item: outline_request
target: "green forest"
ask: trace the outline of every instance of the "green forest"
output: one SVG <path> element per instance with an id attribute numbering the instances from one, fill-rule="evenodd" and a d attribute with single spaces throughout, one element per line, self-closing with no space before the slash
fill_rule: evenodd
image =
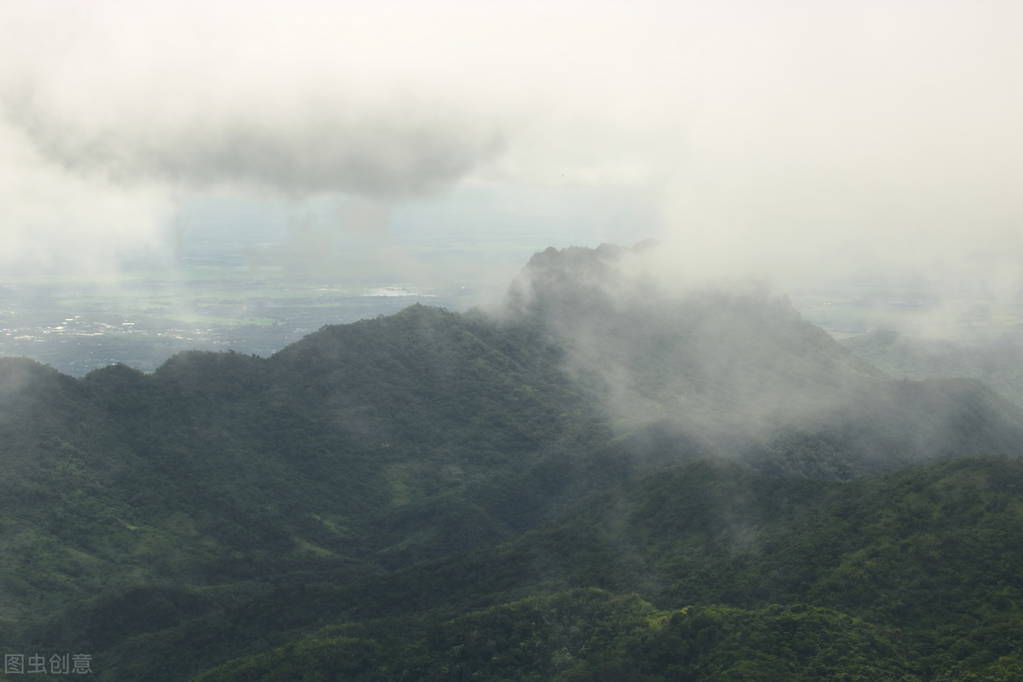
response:
<path id="1" fill-rule="evenodd" d="M 605 247 L 544 252 L 533 258 L 500 314 L 414 306 L 392 316 L 326 327 L 267 358 L 232 353 L 182 352 L 150 374 L 117 364 L 75 379 L 28 359 L 0 358 L 0 645 L 6 653 L 87 653 L 96 680 L 295 681 L 362 680 L 1020 680 L 1023 665 L 1023 411 L 984 384 L 966 379 L 911 380 L 889 377 L 801 318 L 786 301 L 761 294 L 704 292 L 676 300 L 640 289 L 616 296 Z"/>

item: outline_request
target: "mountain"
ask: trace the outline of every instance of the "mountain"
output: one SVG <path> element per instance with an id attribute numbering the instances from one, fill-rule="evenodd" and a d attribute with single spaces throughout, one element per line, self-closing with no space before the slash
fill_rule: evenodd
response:
<path id="1" fill-rule="evenodd" d="M 1019 410 L 976 381 L 944 380 L 913 382 L 895 380 L 858 357 L 800 316 L 785 298 L 743 286 L 731 291 L 700 289 L 679 291 L 646 275 L 649 245 L 628 249 L 606 245 L 596 249 L 550 249 L 534 256 L 512 287 L 509 306 L 512 319 L 527 320 L 551 332 L 565 351 L 564 369 L 600 404 L 619 430 L 654 428 L 680 433 L 721 454 L 755 458 L 768 468 L 811 477 L 847 477 L 882 471 L 939 456 L 1010 451 L 1020 439 Z"/>
<path id="2" fill-rule="evenodd" d="M 964 377 L 980 380 L 1018 405 L 1023 405 L 1023 347 L 1018 338 L 977 339 L 969 343 L 919 338 L 887 328 L 851 337 L 843 341 L 843 345 L 857 355 L 894 376 L 914 379 Z"/>
<path id="3" fill-rule="evenodd" d="M 0 359 L 0 528 L 0 639 L 9 651 L 90 652 L 98 679 L 186 680 L 321 679 L 809 679 L 844 675 L 855 679 L 1012 679 L 1023 664 L 1017 659 L 1023 553 L 1017 533 L 1023 501 L 1023 414 L 975 380 L 893 380 L 802 319 L 784 299 L 755 291 L 674 291 L 641 275 L 643 251 L 607 247 L 545 251 L 530 260 L 501 310 L 460 314 L 417 305 L 391 316 L 325 328 L 267 358 L 194 351 L 177 355 L 150 375 L 116 364 L 77 380 L 26 359 Z"/>

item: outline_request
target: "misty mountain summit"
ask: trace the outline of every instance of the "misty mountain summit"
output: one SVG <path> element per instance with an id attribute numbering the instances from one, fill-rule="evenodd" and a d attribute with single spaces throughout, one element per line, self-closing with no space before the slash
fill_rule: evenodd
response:
<path id="1" fill-rule="evenodd" d="M 76 380 L 29 360 L 0 359 L 0 528 L 1 634 L 10 650 L 91 652 L 98 680 L 501 680 L 832 679 L 1016 679 L 1023 562 L 1023 414 L 987 387 L 972 380 L 895 381 L 841 347 L 779 297 L 748 289 L 674 287 L 650 277 L 644 261 L 656 247 L 606 247 L 549 249 L 531 258 L 498 311 L 458 313 L 417 305 L 391 316 L 325 327 L 267 358 L 232 353 L 182 352 L 149 374 L 116 364 Z"/>
<path id="2" fill-rule="evenodd" d="M 687 290 L 650 279 L 643 261 L 652 246 L 626 250 L 605 245 L 595 250 L 574 248 L 558 252 L 550 249 L 534 257 L 512 287 L 508 307 L 548 328 L 566 349 L 569 374 L 589 385 L 604 399 L 613 415 L 633 424 L 665 419 L 680 420 L 692 427 L 723 419 L 722 427 L 735 428 L 739 422 L 753 426 L 813 419 L 853 391 L 865 389 L 883 375 L 838 345 L 822 330 L 803 320 L 786 299 L 748 288 Z"/>
<path id="3" fill-rule="evenodd" d="M 837 343 L 826 332 L 803 319 L 786 298 L 747 286 L 690 288 L 652 279 L 646 258 L 658 247 L 648 243 L 632 249 L 606 245 L 596 248 L 549 249 L 534 256 L 511 287 L 505 311 L 512 321 L 542 327 L 564 352 L 563 370 L 602 407 L 618 430 L 667 429 L 690 436 L 717 453 L 752 457 L 768 468 L 795 467 L 808 476 L 845 476 L 899 466 L 916 460 L 962 452 L 964 427 L 978 452 L 1006 452 L 1019 436 L 1020 411 L 977 382 L 959 381 L 896 382 Z M 991 417 L 973 421 L 967 414 L 977 412 Z"/>

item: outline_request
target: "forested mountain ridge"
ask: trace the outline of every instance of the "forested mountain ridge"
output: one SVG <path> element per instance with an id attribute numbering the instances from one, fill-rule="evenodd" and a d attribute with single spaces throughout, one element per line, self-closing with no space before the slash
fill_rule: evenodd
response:
<path id="1" fill-rule="evenodd" d="M 1013 337 L 973 339 L 972 343 L 964 341 L 935 340 L 916 337 L 890 329 L 879 329 L 871 332 L 847 338 L 842 343 L 848 349 L 894 376 L 915 379 L 954 376 L 977 378 L 1017 404 L 1023 404 L 1023 346 Z"/>
<path id="2" fill-rule="evenodd" d="M 90 650 L 100 679 L 270 679 L 621 679 L 625 670 L 642 670 L 643 679 L 806 679 L 841 673 L 852 679 L 927 679 L 1018 670 L 1011 644 L 1018 633 L 1022 555 L 1016 532 L 1023 503 L 1023 415 L 987 388 L 973 381 L 894 381 L 850 354 L 779 299 L 751 293 L 696 292 L 681 297 L 621 281 L 620 249 L 547 251 L 532 260 L 500 313 L 457 313 L 417 305 L 393 316 L 325 328 L 265 359 L 230 353 L 182 353 L 148 375 L 117 364 L 76 380 L 27 360 L 0 359 L 0 454 L 4 467 L 0 516 L 0 641 L 10 649 Z M 795 645 L 774 632 L 779 628 L 807 641 Z M 190 663 L 173 663 L 182 650 L 190 651 Z"/>

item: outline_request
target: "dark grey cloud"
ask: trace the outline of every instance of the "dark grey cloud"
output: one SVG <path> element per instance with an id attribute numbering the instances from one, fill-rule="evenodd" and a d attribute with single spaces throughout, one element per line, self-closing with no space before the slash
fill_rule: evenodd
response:
<path id="1" fill-rule="evenodd" d="M 184 120 L 122 121 L 115 118 L 105 125 L 83 126 L 41 97 L 24 93 L 6 98 L 7 121 L 19 129 L 44 157 L 76 173 L 93 174 L 124 183 L 165 182 L 198 189 L 221 185 L 248 185 L 295 195 L 346 193 L 385 197 L 403 197 L 430 194 L 450 186 L 499 153 L 502 143 L 499 131 L 482 129 L 450 112 L 415 111 L 415 107 L 394 104 L 377 111 L 364 107 L 358 111 L 345 111 L 343 106 L 326 101 L 292 106 L 285 112 L 249 101 L 244 110 L 208 111 Z"/>

